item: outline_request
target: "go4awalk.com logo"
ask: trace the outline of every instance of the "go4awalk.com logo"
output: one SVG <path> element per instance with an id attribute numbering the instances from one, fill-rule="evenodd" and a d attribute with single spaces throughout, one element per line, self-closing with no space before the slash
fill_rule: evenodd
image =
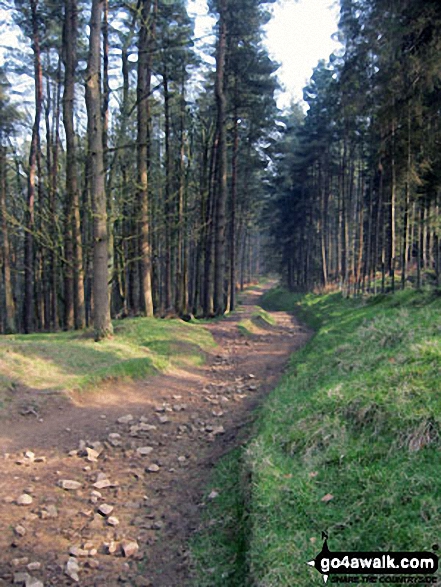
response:
<path id="1" fill-rule="evenodd" d="M 326 584 L 331 576 L 331 582 L 358 583 L 406 584 L 436 584 L 438 579 L 433 575 L 438 569 L 438 556 L 430 552 L 401 552 L 389 553 L 367 552 L 354 553 L 348 552 L 330 552 L 327 541 L 329 537 L 323 532 L 324 543 L 320 553 L 312 560 L 307 563 L 321 573 Z M 349 575 L 352 577 L 341 577 L 340 575 Z"/>

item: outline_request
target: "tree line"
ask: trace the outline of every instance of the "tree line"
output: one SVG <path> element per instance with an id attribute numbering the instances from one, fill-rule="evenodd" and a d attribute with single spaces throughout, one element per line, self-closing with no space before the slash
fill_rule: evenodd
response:
<path id="1" fill-rule="evenodd" d="M 339 35 L 344 49 L 318 64 L 303 95 L 309 107 L 306 116 L 295 104 L 285 119 L 279 147 L 275 150 L 275 171 L 271 187 L 271 198 L 266 210 L 267 223 L 272 226 L 274 250 L 286 283 L 293 289 L 306 290 L 337 285 L 347 293 L 371 291 L 391 291 L 411 285 L 419 287 L 427 283 L 439 287 L 441 278 L 440 225 L 439 209 L 441 202 L 441 110 L 441 5 L 438 1 L 341 0 Z"/>
<path id="2" fill-rule="evenodd" d="M 265 147 L 274 130 L 276 69 L 263 45 L 263 27 L 269 17 L 267 0 L 212 0 L 208 6 L 217 23 L 205 52 L 195 49 L 194 26 L 183 0 L 138 0 L 132 3 L 115 0 L 65 0 L 61 4 L 51 0 L 11 0 L 7 5 L 22 36 L 21 41 L 26 50 L 11 49 L 8 68 L 0 71 L 0 210 L 1 232 L 0 328 L 2 333 L 80 329 L 93 324 L 97 341 L 111 334 L 113 317 L 145 315 L 214 316 L 235 308 L 237 290 L 257 273 L 262 262 L 259 220 L 269 156 Z M 20 75 L 32 80 L 34 91 L 31 108 L 24 109 L 13 95 Z"/>

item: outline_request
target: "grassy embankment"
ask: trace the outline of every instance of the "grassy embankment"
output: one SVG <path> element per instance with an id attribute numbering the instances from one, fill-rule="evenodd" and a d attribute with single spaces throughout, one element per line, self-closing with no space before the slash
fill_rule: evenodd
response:
<path id="1" fill-rule="evenodd" d="M 252 336 L 258 334 L 264 333 L 269 327 L 274 326 L 276 322 L 272 316 L 266 311 L 262 308 L 258 308 L 249 318 L 245 318 L 241 320 L 238 324 L 238 328 L 241 333 L 245 336 Z"/>
<path id="2" fill-rule="evenodd" d="M 214 487 L 220 494 L 207 508 L 204 528 L 193 544 L 197 587 L 258 585 L 262 587 L 301 587 L 324 584 L 319 573 L 305 564 L 321 550 L 321 531 L 329 532 L 329 546 L 333 551 L 430 550 L 440 539 L 441 513 L 441 299 L 434 294 L 405 291 L 392 296 L 378 296 L 368 301 L 345 300 L 338 294 L 298 297 L 279 290 L 265 295 L 262 304 L 268 310 L 293 310 L 318 331 L 305 348 L 293 356 L 288 373 L 263 407 L 252 439 L 247 447 L 228 456 L 217 469 L 208 489 L 208 494 Z"/>
<path id="3" fill-rule="evenodd" d="M 215 345 L 210 333 L 200 325 L 186 323 L 179 320 L 164 320 L 149 318 L 134 318 L 114 323 L 115 337 L 96 344 L 88 331 L 78 332 L 63 332 L 47 334 L 11 335 L 0 337 L 0 405 L 13 391 L 15 386 L 22 384 L 38 389 L 83 390 L 103 380 L 116 377 L 121 378 L 137 378 L 146 376 L 156 371 L 163 371 L 172 366 L 199 365 L 204 359 L 203 350 Z"/>

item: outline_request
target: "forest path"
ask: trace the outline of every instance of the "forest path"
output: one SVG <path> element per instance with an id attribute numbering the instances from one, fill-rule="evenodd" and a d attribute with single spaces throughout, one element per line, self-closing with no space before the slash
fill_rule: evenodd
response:
<path id="1" fill-rule="evenodd" d="M 225 319 L 207 324 L 217 343 L 203 366 L 171 372 L 129 384 L 110 382 L 95 392 L 70 397 L 22 392 L 0 422 L 0 452 L 1 464 L 0 491 L 0 585 L 22 584 L 31 587 L 73 585 L 111 587 L 123 584 L 132 586 L 183 587 L 189 579 L 188 539 L 198 525 L 210 471 L 222 455 L 246 441 L 255 408 L 275 386 L 291 353 L 306 342 L 310 334 L 295 318 L 283 312 L 272 312 L 275 326 L 260 324 L 256 334 L 244 336 L 238 328 L 239 322 L 252 317 L 263 288 L 253 288 L 244 295 L 239 310 Z"/>

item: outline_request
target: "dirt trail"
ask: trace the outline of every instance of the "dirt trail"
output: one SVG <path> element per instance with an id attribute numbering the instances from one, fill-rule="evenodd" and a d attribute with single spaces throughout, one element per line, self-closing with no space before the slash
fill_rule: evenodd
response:
<path id="1" fill-rule="evenodd" d="M 77 585 L 111 587 L 123 584 L 132 586 L 183 587 L 189 580 L 188 538 L 197 527 L 211 468 L 222 455 L 246 440 L 247 426 L 253 419 L 253 410 L 275 385 L 283 370 L 290 353 L 304 344 L 309 334 L 295 319 L 283 312 L 272 313 L 276 326 L 260 326 L 259 332 L 250 337 L 242 335 L 237 327 L 240 320 L 251 317 L 261 290 L 254 289 L 247 293 L 238 312 L 224 320 L 207 325 L 218 344 L 202 367 L 168 373 L 130 384 L 108 383 L 96 392 L 69 398 L 22 391 L 9 409 L 9 418 L 0 420 L 0 449 L 1 467 L 0 488 L 0 585 L 22 584 L 31 587 Z M 20 498 L 28 504 L 18 505 L 16 501 Z"/>

